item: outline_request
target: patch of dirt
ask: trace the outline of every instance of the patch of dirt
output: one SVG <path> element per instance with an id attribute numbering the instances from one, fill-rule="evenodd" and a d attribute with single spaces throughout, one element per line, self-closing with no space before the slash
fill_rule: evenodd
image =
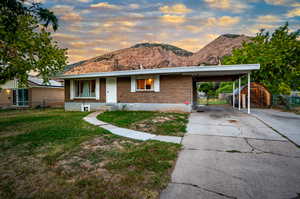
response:
<path id="1" fill-rule="evenodd" d="M 235 123 L 239 121 L 236 120 L 227 120 L 231 123 Z"/>
<path id="2" fill-rule="evenodd" d="M 3 138 L 15 136 L 25 133 L 25 131 L 13 131 L 15 132 L 9 131 L 1 131 L 0 134 L 0 138 Z"/>
<path id="3" fill-rule="evenodd" d="M 131 128 L 137 130 L 145 132 L 154 133 L 156 132 L 157 126 L 158 125 L 167 121 L 170 121 L 175 119 L 175 117 L 170 115 L 171 116 L 157 116 L 153 118 L 150 120 L 148 119 L 135 123 L 131 125 Z"/>

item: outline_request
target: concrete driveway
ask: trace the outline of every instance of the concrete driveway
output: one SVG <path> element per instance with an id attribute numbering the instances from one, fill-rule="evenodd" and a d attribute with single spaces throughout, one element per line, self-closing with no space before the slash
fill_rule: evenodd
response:
<path id="1" fill-rule="evenodd" d="M 161 193 L 161 199 L 183 199 L 181 198 L 194 199 L 242 198 L 249 199 L 253 198 L 274 199 L 289 199 L 296 198 L 300 192 L 300 149 L 278 134 L 254 117 L 243 113 L 233 112 L 231 108 L 210 108 L 203 112 L 191 114 L 188 126 L 188 131 L 183 140 L 184 149 L 180 152 L 179 157 L 172 175 L 172 181 L 165 190 Z"/>
<path id="2" fill-rule="evenodd" d="M 300 146 L 300 115 L 288 112 L 284 112 L 272 109 L 252 109 L 251 113 L 281 134 L 285 136 L 297 145 Z"/>

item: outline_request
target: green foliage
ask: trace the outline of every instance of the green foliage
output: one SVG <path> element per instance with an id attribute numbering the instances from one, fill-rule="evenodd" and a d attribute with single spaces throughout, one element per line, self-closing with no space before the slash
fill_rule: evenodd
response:
<path id="1" fill-rule="evenodd" d="M 252 64 L 259 63 L 261 66 L 260 70 L 252 73 L 252 80 L 263 84 L 269 88 L 272 93 L 286 92 L 289 90 L 300 90 L 300 41 L 296 39 L 300 36 L 300 30 L 293 32 L 289 32 L 288 23 L 278 28 L 272 34 L 262 29 L 252 40 L 252 42 L 244 43 L 242 48 L 234 50 L 232 56 L 225 57 L 222 63 L 227 64 Z"/>
<path id="2" fill-rule="evenodd" d="M 66 63 L 66 49 L 61 49 L 53 39 L 50 32 L 45 28 L 50 24 L 52 24 L 53 29 L 57 30 L 57 19 L 51 11 L 40 7 L 40 4 L 36 4 L 34 3 L 26 7 L 23 1 L 15 0 L 3 0 L 0 4 L 0 77 L 1 83 L 13 78 L 18 78 L 22 84 L 26 83 L 29 71 L 36 71 L 43 77 L 45 81 L 48 81 L 49 76 L 53 75 L 58 72 L 61 71 Z"/>
<path id="3" fill-rule="evenodd" d="M 289 85 L 283 82 L 282 81 L 279 85 L 278 90 L 280 94 L 286 95 L 290 95 L 291 91 L 292 91 Z"/>
<path id="4" fill-rule="evenodd" d="M 215 91 L 214 93 L 214 86 L 212 82 L 203 82 L 205 83 L 201 83 L 198 90 L 203 92 L 207 94 L 208 95 L 214 95 Z"/>
<path id="5" fill-rule="evenodd" d="M 232 93 L 232 87 L 233 89 L 232 82 L 222 82 L 220 85 L 220 86 L 216 91 L 217 94 L 222 93 Z"/>

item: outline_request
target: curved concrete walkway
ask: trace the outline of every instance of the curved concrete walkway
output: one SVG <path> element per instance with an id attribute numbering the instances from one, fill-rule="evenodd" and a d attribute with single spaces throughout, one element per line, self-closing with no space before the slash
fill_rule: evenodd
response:
<path id="1" fill-rule="evenodd" d="M 118 127 L 108 123 L 103 122 L 97 119 L 97 115 L 101 114 L 103 112 L 94 112 L 83 118 L 83 119 L 89 123 L 95 125 L 95 126 L 99 126 L 109 131 L 113 134 L 133 139 L 144 141 L 150 140 L 154 140 L 179 144 L 181 143 L 182 137 L 172 136 L 155 135 L 153 134 L 142 132 L 124 128 Z"/>

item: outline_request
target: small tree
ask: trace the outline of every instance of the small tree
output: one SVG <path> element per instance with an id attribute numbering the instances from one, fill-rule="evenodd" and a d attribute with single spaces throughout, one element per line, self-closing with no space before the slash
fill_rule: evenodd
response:
<path id="1" fill-rule="evenodd" d="M 288 94 L 292 90 L 300 90 L 300 41 L 296 39 L 300 36 L 300 30 L 293 32 L 289 32 L 288 23 L 278 28 L 271 34 L 262 29 L 256 36 L 257 37 L 252 38 L 252 42 L 244 43 L 242 48 L 234 50 L 232 55 L 224 58 L 222 63 L 227 64 L 252 64 L 259 63 L 261 66 L 260 70 L 252 73 L 252 80 L 262 83 L 269 88 L 272 93 L 277 94 Z"/>
<path id="2" fill-rule="evenodd" d="M 26 0 L 1 0 L 0 3 L 0 83 L 3 83 L 8 80 L 14 78 L 18 78 L 21 83 L 25 83 L 28 77 L 28 73 L 32 71 L 38 72 L 44 79 L 44 81 L 48 81 L 48 77 L 62 70 L 66 64 L 66 49 L 61 49 L 53 39 L 50 32 L 46 28 L 51 24 L 53 29 L 56 30 L 58 26 L 56 16 L 50 11 L 40 7 L 40 4 L 26 2 Z"/>

